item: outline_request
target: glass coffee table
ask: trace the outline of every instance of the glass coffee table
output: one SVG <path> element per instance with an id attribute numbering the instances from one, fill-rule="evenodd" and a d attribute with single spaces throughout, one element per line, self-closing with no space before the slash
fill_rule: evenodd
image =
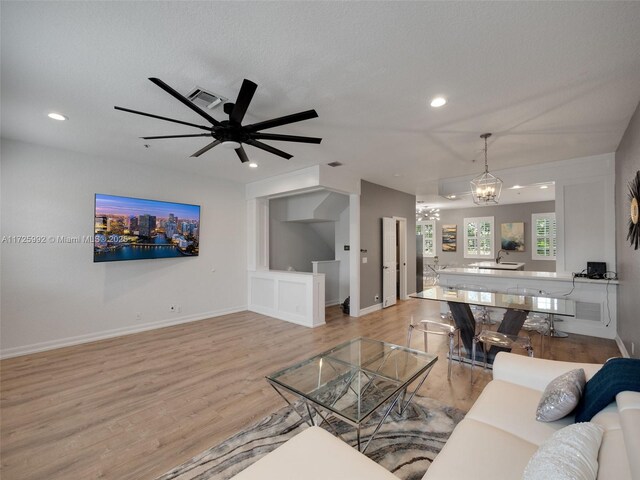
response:
<path id="1" fill-rule="evenodd" d="M 356 428 L 358 449 L 363 453 L 395 406 L 401 414 L 425 380 L 438 359 L 435 355 L 380 341 L 364 338 L 356 338 L 313 357 L 267 376 L 267 380 L 284 400 L 311 426 L 315 425 L 317 419 L 333 428 L 328 418 L 334 416 Z M 382 413 L 382 417 L 365 445 L 361 445 L 361 428 L 377 410 Z M 418 381 L 417 387 L 406 399 L 408 386 Z M 295 395 L 300 402 L 291 402 L 285 394 Z"/>

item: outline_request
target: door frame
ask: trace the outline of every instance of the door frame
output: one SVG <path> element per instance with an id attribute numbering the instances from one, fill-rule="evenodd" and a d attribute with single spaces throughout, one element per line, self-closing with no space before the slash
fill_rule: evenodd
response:
<path id="1" fill-rule="evenodd" d="M 382 280 L 382 308 L 387 308 L 396 304 L 398 298 L 396 277 L 398 265 L 398 259 L 397 248 L 398 242 L 397 238 L 398 222 L 394 217 L 381 217 L 382 233 L 382 248 L 381 252 Z"/>
<path id="2" fill-rule="evenodd" d="M 408 226 L 406 217 L 398 217 L 394 216 L 393 219 L 400 224 L 398 229 L 399 237 L 397 240 L 399 247 L 399 258 L 396 259 L 399 266 L 400 273 L 399 278 L 400 282 L 399 297 L 402 300 L 406 300 L 409 298 L 407 292 L 407 239 L 408 235 L 407 228 Z"/>

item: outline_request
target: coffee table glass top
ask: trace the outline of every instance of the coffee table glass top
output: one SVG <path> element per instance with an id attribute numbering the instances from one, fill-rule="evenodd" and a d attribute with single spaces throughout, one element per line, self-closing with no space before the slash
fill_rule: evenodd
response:
<path id="1" fill-rule="evenodd" d="M 438 356 L 379 341 L 363 338 L 356 338 L 292 366 L 267 376 L 268 380 L 354 423 L 359 423 L 365 419 L 383 403 L 401 389 L 405 388 L 431 367 L 437 360 Z"/>

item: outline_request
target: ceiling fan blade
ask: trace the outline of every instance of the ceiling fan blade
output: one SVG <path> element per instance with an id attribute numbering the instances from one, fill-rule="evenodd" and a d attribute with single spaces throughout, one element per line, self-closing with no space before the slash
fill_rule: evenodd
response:
<path id="1" fill-rule="evenodd" d="M 235 151 L 242 163 L 250 162 L 249 161 L 249 159 L 243 147 L 241 146 L 237 149 L 235 149 Z"/>
<path id="2" fill-rule="evenodd" d="M 161 88 L 184 104 L 198 114 L 209 121 L 209 122 L 214 125 L 219 127 L 220 123 L 206 112 L 200 108 L 160 79 L 153 77 L 151 77 L 148 79 Z"/>
<path id="3" fill-rule="evenodd" d="M 244 143 L 248 144 L 260 149 L 264 150 L 268 152 L 286 159 L 292 158 L 293 156 L 285 152 L 258 141 L 253 139 L 247 139 Z"/>
<path id="4" fill-rule="evenodd" d="M 277 134 L 259 133 L 250 134 L 251 138 L 256 139 L 270 140 L 295 142 L 321 144 L 322 138 L 300 136 L 288 135 Z"/>
<path id="5" fill-rule="evenodd" d="M 309 110 L 307 111 L 301 112 L 277 118 L 245 126 L 243 130 L 250 132 L 256 132 L 262 130 L 276 127 L 318 117 L 316 110 Z"/>
<path id="6" fill-rule="evenodd" d="M 210 131 L 211 127 L 204 126 L 178 120 L 156 115 L 134 110 L 116 106 L 114 106 L 114 109 L 130 113 L 136 114 L 153 118 L 159 119 L 193 127 Z"/>
<path id="7" fill-rule="evenodd" d="M 155 136 L 139 137 L 142 139 L 158 139 L 177 138 L 196 137 L 211 136 L 211 134 L 204 133 L 202 134 L 198 134 L 176 135 Z"/>
<path id="8" fill-rule="evenodd" d="M 257 88 L 257 85 L 249 80 L 244 79 L 236 101 L 233 110 L 230 115 L 230 121 L 239 124 L 241 123 Z"/>
<path id="9" fill-rule="evenodd" d="M 221 143 L 221 141 L 219 140 L 215 140 L 198 151 L 191 155 L 191 157 L 198 157 L 211 149 Z"/>

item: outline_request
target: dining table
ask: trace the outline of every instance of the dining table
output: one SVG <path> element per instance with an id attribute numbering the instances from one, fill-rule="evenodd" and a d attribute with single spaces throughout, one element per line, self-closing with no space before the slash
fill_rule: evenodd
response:
<path id="1" fill-rule="evenodd" d="M 534 295 L 509 292 L 500 292 L 486 291 L 469 288 L 450 287 L 439 285 L 433 285 L 409 297 L 413 298 L 443 302 L 448 304 L 454 323 L 460 330 L 460 338 L 464 346 L 466 358 L 461 359 L 467 361 L 471 360 L 474 338 L 476 334 L 476 322 L 470 306 L 504 309 L 504 314 L 497 331 L 506 335 L 517 335 L 522 328 L 529 312 L 547 315 L 553 329 L 555 316 L 575 317 L 576 306 L 575 301 L 565 297 L 556 298 L 544 295 Z M 490 357 L 494 357 L 496 352 L 494 351 Z M 492 346 L 492 350 L 500 350 Z"/>

